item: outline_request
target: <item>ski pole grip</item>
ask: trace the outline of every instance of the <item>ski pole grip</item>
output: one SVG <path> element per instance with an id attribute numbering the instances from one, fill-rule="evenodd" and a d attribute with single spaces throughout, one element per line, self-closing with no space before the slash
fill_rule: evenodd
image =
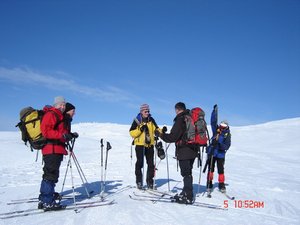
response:
<path id="1" fill-rule="evenodd" d="M 111 149 L 112 148 L 109 142 L 107 142 L 107 151 Z"/>

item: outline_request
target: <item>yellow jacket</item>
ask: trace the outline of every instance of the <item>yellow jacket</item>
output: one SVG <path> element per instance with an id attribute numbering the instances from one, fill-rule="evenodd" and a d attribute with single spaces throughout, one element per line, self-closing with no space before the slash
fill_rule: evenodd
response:
<path id="1" fill-rule="evenodd" d="M 132 138 L 134 138 L 134 145 L 136 145 L 148 147 L 153 146 L 155 141 L 154 138 L 154 131 L 157 129 L 159 129 L 155 121 L 152 117 L 149 117 L 140 122 L 136 119 L 134 120 L 130 129 L 129 132 Z M 145 132 L 143 132 L 142 133 L 141 128 L 143 125 L 147 125 L 149 133 L 150 140 L 150 144 L 146 144 L 145 138 L 146 136 Z"/>

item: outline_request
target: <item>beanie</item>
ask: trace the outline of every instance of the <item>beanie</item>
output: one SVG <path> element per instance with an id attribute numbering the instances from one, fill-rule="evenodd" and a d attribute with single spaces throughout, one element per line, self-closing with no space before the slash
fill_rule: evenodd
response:
<path id="1" fill-rule="evenodd" d="M 54 102 L 54 106 L 61 103 L 65 103 L 65 98 L 61 96 L 57 96 L 56 98 L 55 96 Z"/>
<path id="2" fill-rule="evenodd" d="M 140 107 L 140 112 L 145 111 L 143 110 L 148 110 L 149 112 L 150 109 L 148 104 L 142 104 Z"/>
<path id="3" fill-rule="evenodd" d="M 230 126 L 229 125 L 227 120 L 223 120 L 222 122 L 221 120 L 220 126 L 225 128 L 226 127 Z"/>
<path id="4" fill-rule="evenodd" d="M 65 108 L 65 112 L 67 112 L 71 110 L 75 109 L 75 106 L 72 104 L 68 102 L 67 101 Z"/>
<path id="5" fill-rule="evenodd" d="M 182 102 L 178 102 L 177 104 L 176 102 L 175 109 L 180 110 L 186 110 L 186 107 L 184 103 Z"/>

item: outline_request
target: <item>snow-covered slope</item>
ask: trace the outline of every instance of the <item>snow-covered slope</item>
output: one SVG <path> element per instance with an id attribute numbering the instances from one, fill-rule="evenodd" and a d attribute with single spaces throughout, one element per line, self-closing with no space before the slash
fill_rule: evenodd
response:
<path id="1" fill-rule="evenodd" d="M 232 127 L 232 146 L 228 152 L 226 159 L 225 171 L 228 194 L 235 196 L 236 201 L 227 201 L 229 209 L 225 211 L 175 204 L 143 202 L 131 200 L 128 196 L 133 193 L 134 189 L 128 189 L 118 193 L 116 192 L 126 186 L 135 184 L 134 167 L 135 160 L 134 149 L 132 162 L 130 157 L 131 149 L 131 139 L 128 133 L 129 125 L 86 123 L 73 125 L 73 131 L 79 132 L 80 136 L 76 141 L 74 151 L 88 181 L 87 188 L 99 194 L 101 173 L 100 160 L 100 138 L 110 142 L 113 148 L 109 152 L 107 174 L 106 192 L 110 194 L 116 193 L 109 198 L 115 199 L 115 205 L 84 209 L 77 213 L 73 211 L 64 211 L 4 220 L 0 220 L 0 224 L 67 224 L 106 224 L 173 224 L 300 224 L 300 168 L 299 164 L 300 128 L 300 118 L 296 118 L 258 125 L 242 127 Z M 35 155 L 20 141 L 20 132 L 0 132 L 0 213 L 22 209 L 35 208 L 37 203 L 28 203 L 12 205 L 7 205 L 11 200 L 38 196 L 42 172 L 41 154 L 35 163 Z M 177 169 L 177 165 L 174 157 L 174 144 L 169 148 L 170 188 L 173 193 L 180 191 L 182 184 L 182 179 Z M 162 160 L 158 166 L 156 181 L 158 189 L 162 191 L 168 191 L 166 160 Z M 201 195 L 197 197 L 197 201 L 221 205 L 228 199 L 215 189 L 211 200 Z M 85 193 L 81 180 L 74 165 L 73 167 L 75 187 L 77 194 Z M 61 167 L 61 176 L 56 188 L 57 191 L 61 191 L 62 183 L 66 169 L 68 157 L 65 157 Z M 194 192 L 198 190 L 199 169 L 195 162 L 194 169 Z M 72 189 L 70 172 L 68 173 L 63 193 L 71 193 Z M 247 199 L 262 204 L 258 209 L 246 208 Z M 201 193 L 205 190 L 205 175 L 202 174 Z"/>

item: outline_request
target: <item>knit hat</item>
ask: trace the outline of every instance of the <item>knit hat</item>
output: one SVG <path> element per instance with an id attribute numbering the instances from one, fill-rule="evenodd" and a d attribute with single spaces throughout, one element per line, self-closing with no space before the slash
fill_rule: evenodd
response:
<path id="1" fill-rule="evenodd" d="M 67 101 L 65 108 L 65 112 L 67 112 L 71 110 L 75 109 L 75 106 L 72 104 L 68 102 Z"/>
<path id="2" fill-rule="evenodd" d="M 176 102 L 175 109 L 180 110 L 186 110 L 186 107 L 184 103 L 182 102 L 178 102 L 177 104 Z"/>
<path id="3" fill-rule="evenodd" d="M 61 103 L 65 103 L 65 98 L 61 96 L 57 96 L 56 98 L 55 96 L 54 102 L 54 106 Z"/>
<path id="4" fill-rule="evenodd" d="M 225 128 L 229 126 L 228 121 L 227 120 L 223 120 L 222 122 L 221 120 L 220 126 Z"/>
<path id="5" fill-rule="evenodd" d="M 142 104 L 140 107 L 140 112 L 147 110 L 148 110 L 149 112 L 150 108 L 148 104 Z"/>

